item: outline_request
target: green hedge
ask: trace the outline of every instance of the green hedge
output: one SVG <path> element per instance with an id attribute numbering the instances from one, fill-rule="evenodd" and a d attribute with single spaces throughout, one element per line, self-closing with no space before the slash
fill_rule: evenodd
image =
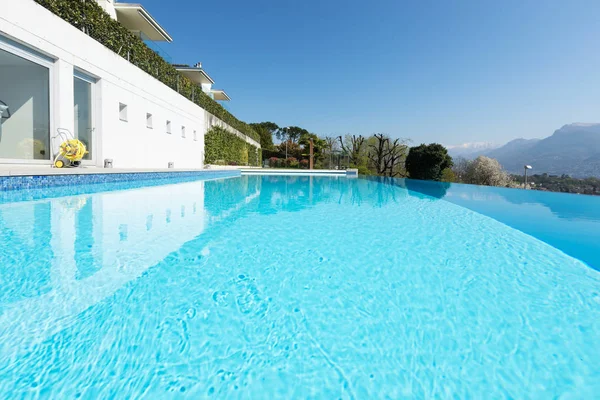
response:
<path id="1" fill-rule="evenodd" d="M 212 127 L 205 135 L 205 164 L 236 165 L 244 165 L 259 166 L 262 159 L 261 150 L 247 143 L 235 134 L 231 133 L 220 127 Z"/>
<path id="2" fill-rule="evenodd" d="M 33 0 L 38 3 L 105 46 L 189 99 L 207 111 L 249 137 L 259 142 L 261 137 L 249 125 L 237 119 L 209 96 L 202 91 L 200 87 L 182 75 L 170 64 L 146 45 L 140 38 L 134 35 L 119 23 L 111 18 L 94 0 Z"/>

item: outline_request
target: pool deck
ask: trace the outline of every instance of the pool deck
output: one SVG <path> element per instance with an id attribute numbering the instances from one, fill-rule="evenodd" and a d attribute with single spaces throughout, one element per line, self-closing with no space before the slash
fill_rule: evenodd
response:
<path id="1" fill-rule="evenodd" d="M 38 176 L 61 175 L 77 175 L 100 174 L 142 173 L 165 172 L 189 172 L 212 171 L 222 170 L 217 168 L 205 169 L 159 169 L 155 168 L 151 169 L 114 168 L 85 167 L 71 168 L 53 168 L 49 166 L 17 165 L 0 165 L 0 177 L 13 176 Z"/>
<path id="2" fill-rule="evenodd" d="M 241 168 L 241 175 L 263 175 L 286 176 L 329 176 L 358 177 L 357 170 L 353 169 L 343 170 L 320 170 L 294 169 L 272 168 Z"/>
<path id="3" fill-rule="evenodd" d="M 0 177 L 19 176 L 41 176 L 64 175 L 114 174 L 151 173 L 163 173 L 168 172 L 172 173 L 189 172 L 226 171 L 239 170 L 244 175 L 256 174 L 265 175 L 332 176 L 352 176 L 356 175 L 355 170 L 313 170 L 291 169 L 247 167 L 211 166 L 201 169 L 187 169 L 183 168 L 177 169 L 160 169 L 156 168 L 144 169 L 122 168 L 103 168 L 88 166 L 73 168 L 53 168 L 48 165 L 18 165 L 6 164 L 0 166 Z"/>

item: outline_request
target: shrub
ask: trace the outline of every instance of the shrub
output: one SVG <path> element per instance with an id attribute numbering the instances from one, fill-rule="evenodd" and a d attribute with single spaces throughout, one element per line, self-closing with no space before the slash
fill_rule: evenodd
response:
<path id="1" fill-rule="evenodd" d="M 304 169 L 308 169 L 309 167 L 309 160 L 303 159 L 300 162 L 300 168 Z"/>
<path id="2" fill-rule="evenodd" d="M 218 162 L 223 162 L 223 164 L 236 165 L 245 165 L 260 166 L 261 159 L 256 147 L 246 143 L 246 141 L 220 127 L 213 127 L 205 134 L 205 163 L 210 164 L 214 164 Z"/>
<path id="3" fill-rule="evenodd" d="M 300 165 L 299 164 L 298 160 L 294 157 L 289 157 L 286 161 L 286 166 L 292 168 L 296 168 Z"/>
<path id="4" fill-rule="evenodd" d="M 454 172 L 451 168 L 447 168 L 442 171 L 442 175 L 441 180 L 443 182 L 457 182 L 457 180 L 456 176 Z"/>
<path id="5" fill-rule="evenodd" d="M 452 159 L 448 154 L 447 149 L 443 146 L 437 143 L 433 143 L 428 145 L 422 144 L 419 146 L 410 148 L 408 155 L 405 162 L 405 167 L 410 177 L 414 179 L 441 181 L 443 171 L 447 168 L 452 167 Z"/>
<path id="6" fill-rule="evenodd" d="M 373 175 L 373 173 L 367 166 L 361 165 L 357 167 L 358 173 L 358 175 Z"/>

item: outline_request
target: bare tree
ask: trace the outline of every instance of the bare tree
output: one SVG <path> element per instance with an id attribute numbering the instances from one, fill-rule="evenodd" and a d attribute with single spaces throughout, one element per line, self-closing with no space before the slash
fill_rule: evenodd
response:
<path id="1" fill-rule="evenodd" d="M 344 152 L 348 154 L 350 163 L 356 166 L 359 164 L 361 156 L 363 152 L 363 146 L 366 139 L 361 135 L 346 135 L 345 142 L 341 136 L 338 137 L 339 142 L 341 147 Z"/>
<path id="2" fill-rule="evenodd" d="M 400 174 L 399 166 L 401 162 L 406 156 L 406 152 L 408 148 L 406 141 L 398 138 L 393 141 L 387 136 L 384 134 L 381 133 L 373 135 L 377 143 L 369 145 L 371 151 L 369 153 L 368 157 L 370 162 L 374 165 L 377 175 L 394 177 Z"/>
<path id="3" fill-rule="evenodd" d="M 463 157 L 458 157 L 453 160 L 453 164 L 452 169 L 455 175 L 459 182 L 465 182 L 469 173 L 470 164 L 474 161 L 468 160 Z"/>
<path id="4" fill-rule="evenodd" d="M 333 160 L 333 154 L 338 148 L 337 143 L 338 145 L 337 138 L 329 136 L 326 136 L 324 139 L 325 145 L 325 149 L 329 159 L 329 168 L 332 168 Z"/>

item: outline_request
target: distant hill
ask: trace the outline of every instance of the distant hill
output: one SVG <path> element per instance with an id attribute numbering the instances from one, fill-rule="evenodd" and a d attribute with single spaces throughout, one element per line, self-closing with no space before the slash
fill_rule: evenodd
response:
<path id="1" fill-rule="evenodd" d="M 543 139 L 516 139 L 496 149 L 479 151 L 471 154 L 470 158 L 474 158 L 479 155 L 485 155 L 498 160 L 508 172 L 519 174 L 523 173 L 523 165 L 528 164 L 533 166 L 532 173 L 540 174 L 545 173 L 552 175 L 560 175 L 564 174 L 579 177 L 600 176 L 600 124 L 591 124 L 575 123 L 564 126 L 555 131 L 553 135 Z M 452 148 L 450 152 L 452 156 Z"/>

